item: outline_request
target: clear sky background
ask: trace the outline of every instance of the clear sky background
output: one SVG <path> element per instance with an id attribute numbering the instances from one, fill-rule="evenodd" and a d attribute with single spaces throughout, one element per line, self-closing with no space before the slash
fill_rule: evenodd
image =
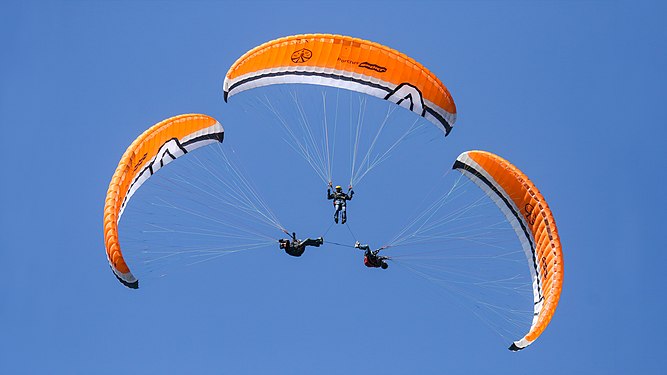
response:
<path id="1" fill-rule="evenodd" d="M 667 58 L 664 2 L 634 1 L 273 2 L 155 1 L 8 1 L 0 2 L 0 126 L 3 134 L 0 227 L 0 262 L 4 274 L 0 294 L 0 374 L 196 373 L 201 374 L 493 374 L 504 373 L 583 374 L 664 373 L 667 344 L 664 305 L 664 235 L 666 144 L 665 91 Z M 158 121 L 180 113 L 201 112 L 216 117 L 225 125 L 228 141 L 257 135 L 222 101 L 221 84 L 228 67 L 249 48 L 280 36 L 314 32 L 346 34 L 386 44 L 416 58 L 443 80 L 455 98 L 460 118 L 446 142 L 445 165 L 468 148 L 490 150 L 514 162 L 535 181 L 553 208 L 563 243 L 565 278 L 562 299 L 550 326 L 535 345 L 519 353 L 509 353 L 504 342 L 464 311 L 413 298 L 420 290 L 396 287 L 388 290 L 347 254 L 309 252 L 296 262 L 253 254 L 231 256 L 156 282 L 136 292 L 120 286 L 109 270 L 102 239 L 102 211 L 109 180 L 124 150 L 142 131 Z M 381 290 L 382 299 L 372 298 L 373 289 Z M 348 272 L 355 282 L 347 282 L 340 272 Z"/>

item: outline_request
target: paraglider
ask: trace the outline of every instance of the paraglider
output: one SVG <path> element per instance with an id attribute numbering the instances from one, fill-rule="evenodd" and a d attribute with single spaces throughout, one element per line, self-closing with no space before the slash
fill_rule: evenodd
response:
<path id="1" fill-rule="evenodd" d="M 546 201 L 535 185 L 518 168 L 499 156 L 485 151 L 467 151 L 458 156 L 453 166 L 480 187 L 494 202 L 503 213 L 514 229 L 528 260 L 532 283 L 534 306 L 534 316 L 529 332 L 522 338 L 512 343 L 509 349 L 515 351 L 525 348 L 537 339 L 550 322 L 560 298 L 563 279 L 563 265 L 561 244 L 553 215 Z"/>
<path id="2" fill-rule="evenodd" d="M 449 134 L 456 119 L 456 109 L 450 93 L 437 77 L 415 60 L 400 52 L 378 43 L 347 36 L 327 34 L 303 34 L 276 39 L 261 45 L 247 52 L 232 65 L 227 73 L 223 84 L 224 100 L 228 101 L 231 97 L 241 92 L 259 87 L 280 84 L 305 84 L 331 86 L 359 92 L 392 102 L 421 116 L 442 129 L 445 134 Z"/>
<path id="3" fill-rule="evenodd" d="M 122 157 L 110 183 L 105 202 L 104 213 L 104 237 L 108 261 L 113 272 L 120 282 L 130 288 L 136 289 L 140 286 L 138 279 L 133 275 L 124 259 L 120 244 L 118 232 L 118 223 L 129 200 L 140 187 L 145 182 L 159 170 L 176 159 L 196 149 L 212 143 L 222 142 L 224 138 L 224 131 L 222 125 L 216 120 L 211 117 L 201 114 L 186 114 L 173 117 L 163 121 L 148 129 L 131 144 Z"/>
<path id="4" fill-rule="evenodd" d="M 295 232 L 293 232 L 290 239 L 280 239 L 278 240 L 280 248 L 285 250 L 286 254 L 296 257 L 300 257 L 304 253 L 307 246 L 320 247 L 324 242 L 323 236 L 315 239 L 307 238 L 303 240 L 298 240 Z"/>
<path id="5" fill-rule="evenodd" d="M 331 192 L 332 183 L 330 181 L 327 191 L 327 200 L 333 200 L 333 204 L 335 209 L 334 214 L 334 222 L 337 223 L 339 222 L 339 215 L 342 211 L 341 224 L 345 224 L 347 220 L 347 214 L 346 205 L 347 201 L 352 200 L 354 193 L 352 186 L 348 186 L 348 192 L 344 193 L 341 186 L 336 186 L 334 192 Z"/>

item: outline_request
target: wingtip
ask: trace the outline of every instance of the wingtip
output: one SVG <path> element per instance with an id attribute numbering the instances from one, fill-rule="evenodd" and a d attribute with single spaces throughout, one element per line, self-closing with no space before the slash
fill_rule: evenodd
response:
<path id="1" fill-rule="evenodd" d="M 138 289 L 139 287 L 139 282 L 140 281 L 136 280 L 133 282 L 128 282 L 124 280 L 117 276 L 116 276 L 117 278 L 122 284 L 131 289 Z"/>
<path id="2" fill-rule="evenodd" d="M 117 275 L 115 271 L 113 273 L 114 275 L 118 280 L 120 282 L 127 287 L 131 289 L 138 289 L 139 287 L 139 280 L 137 279 L 131 282 L 129 282 L 123 279 Z M 113 267 L 112 270 L 113 272 Z"/>
<path id="3" fill-rule="evenodd" d="M 517 343 L 512 343 L 512 344 L 508 349 L 511 351 L 516 352 L 521 350 L 525 348 L 521 347 L 520 347 L 515 344 Z"/>

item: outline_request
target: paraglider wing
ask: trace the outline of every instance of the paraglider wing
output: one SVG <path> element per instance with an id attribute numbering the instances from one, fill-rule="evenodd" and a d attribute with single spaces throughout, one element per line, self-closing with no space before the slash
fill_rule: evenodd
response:
<path id="1" fill-rule="evenodd" d="M 325 34 L 305 34 L 280 38 L 261 45 L 249 51 L 235 62 L 227 73 L 223 86 L 225 101 L 236 94 L 253 88 L 277 84 L 311 84 L 335 87 L 363 93 L 393 102 L 418 114 L 441 128 L 448 135 L 456 119 L 456 108 L 450 93 L 437 77 L 413 59 L 391 48 L 369 41 L 345 36 Z"/>
<path id="2" fill-rule="evenodd" d="M 532 280 L 534 303 L 533 319 L 529 332 L 522 338 L 513 342 L 509 349 L 515 351 L 525 348 L 537 339 L 548 325 L 554 313 L 560 297 L 563 278 L 563 262 L 561 245 L 553 215 L 544 198 L 533 183 L 516 167 L 497 155 L 482 151 L 468 151 L 460 154 L 452 168 L 460 171 L 478 185 L 497 205 L 512 225 L 520 241 L 529 263 Z"/>
<path id="3" fill-rule="evenodd" d="M 224 130 L 220 123 L 211 117 L 200 114 L 186 114 L 173 117 L 154 125 L 137 138 L 127 149 L 121 159 L 110 183 L 105 202 L 104 215 L 104 237 L 107 256 L 112 270 L 121 283 L 132 289 L 138 288 L 138 281 L 131 272 L 124 259 L 120 248 L 118 232 L 118 223 L 129 200 L 142 184 L 161 168 L 172 161 L 197 148 L 216 142 L 222 142 L 224 137 Z"/>

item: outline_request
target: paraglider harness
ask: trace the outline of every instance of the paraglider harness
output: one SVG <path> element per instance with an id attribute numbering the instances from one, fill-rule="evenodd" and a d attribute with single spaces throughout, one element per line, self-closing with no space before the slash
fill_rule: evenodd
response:
<path id="1" fill-rule="evenodd" d="M 338 222 L 339 211 L 340 213 L 342 210 L 342 224 L 345 224 L 346 220 L 346 201 L 353 199 L 354 192 L 351 185 L 348 188 L 348 194 L 344 193 L 338 185 L 332 194 L 331 189 L 327 189 L 327 199 L 333 200 L 333 204 L 335 208 L 334 220 L 337 224 Z M 329 184 L 330 188 L 332 186 L 331 181 Z"/>
<path id="2" fill-rule="evenodd" d="M 388 269 L 388 264 L 384 261 L 390 258 L 386 256 L 380 256 L 378 255 L 382 248 L 372 251 L 368 245 L 362 245 L 358 242 L 356 242 L 355 247 L 361 250 L 365 250 L 364 257 L 364 266 L 371 268 L 377 268 Z"/>
<path id="3" fill-rule="evenodd" d="M 285 250 L 286 253 L 292 256 L 299 257 L 304 253 L 306 246 L 310 246 L 319 247 L 324 242 L 322 237 L 315 239 L 307 238 L 303 241 L 299 241 L 296 237 L 295 231 L 293 232 L 290 239 L 280 239 L 278 240 L 280 248 Z"/>
<path id="4" fill-rule="evenodd" d="M 367 267 L 374 268 L 378 268 L 387 269 L 388 265 L 385 261 L 389 257 L 383 256 L 379 256 L 378 254 L 380 250 L 370 251 L 372 250 L 366 250 L 364 257 L 364 263 Z"/>

